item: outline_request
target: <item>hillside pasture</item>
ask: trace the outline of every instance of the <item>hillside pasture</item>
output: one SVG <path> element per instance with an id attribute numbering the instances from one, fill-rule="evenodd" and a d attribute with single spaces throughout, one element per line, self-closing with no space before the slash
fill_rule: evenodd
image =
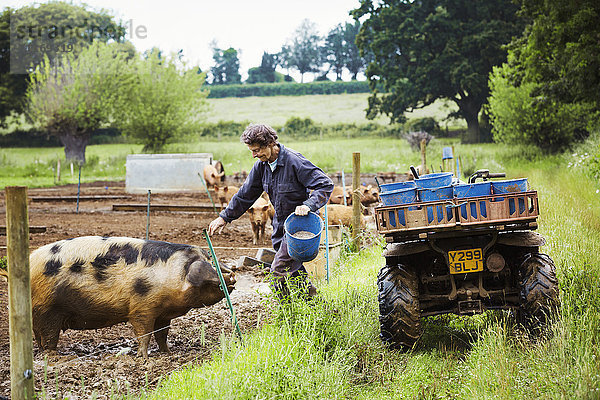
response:
<path id="1" fill-rule="evenodd" d="M 208 114 L 208 122 L 228 121 L 262 123 L 278 126 L 282 126 L 291 117 L 311 118 L 315 122 L 326 124 L 348 123 L 363 124 L 369 122 L 375 122 L 381 124 L 389 124 L 389 118 L 385 116 L 380 116 L 371 121 L 367 120 L 365 111 L 368 105 L 369 93 L 360 93 L 356 94 L 288 96 L 207 99 L 211 109 Z M 438 101 L 429 106 L 406 114 L 408 119 L 419 118 L 427 116 L 434 117 L 442 127 L 446 127 L 446 122 L 441 122 L 449 112 L 456 110 L 456 106 L 450 102 Z M 466 123 L 462 120 L 448 121 L 447 127 L 466 127 Z"/>

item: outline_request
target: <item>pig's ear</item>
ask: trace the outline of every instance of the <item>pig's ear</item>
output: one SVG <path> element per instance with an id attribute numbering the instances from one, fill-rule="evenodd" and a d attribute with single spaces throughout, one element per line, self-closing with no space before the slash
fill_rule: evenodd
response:
<path id="1" fill-rule="evenodd" d="M 201 286 L 206 284 L 210 282 L 213 283 L 219 281 L 217 273 L 213 267 L 209 262 L 205 261 L 194 261 L 190 266 L 187 273 L 186 278 L 189 283 L 193 286 Z"/>
<path id="2" fill-rule="evenodd" d="M 223 192 L 228 192 L 228 186 L 224 186 L 223 190 L 225 191 Z"/>

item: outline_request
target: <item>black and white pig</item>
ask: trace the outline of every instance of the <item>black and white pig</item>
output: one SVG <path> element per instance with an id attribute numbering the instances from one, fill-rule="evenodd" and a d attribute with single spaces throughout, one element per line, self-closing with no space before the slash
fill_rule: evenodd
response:
<path id="1" fill-rule="evenodd" d="M 148 358 L 149 333 L 153 332 L 160 351 L 168 352 L 167 335 L 171 319 L 183 315 L 193 308 L 213 305 L 224 298 L 217 272 L 210 262 L 209 253 L 198 247 L 189 245 L 122 237 L 107 237 L 89 236 L 58 241 L 39 248 L 30 255 L 33 325 L 35 339 L 42 350 L 56 350 L 60 332 L 68 329 L 83 330 L 101 328 L 128 321 L 139 339 L 138 356 Z M 228 291 L 232 292 L 235 279 L 230 270 L 222 267 Z"/>

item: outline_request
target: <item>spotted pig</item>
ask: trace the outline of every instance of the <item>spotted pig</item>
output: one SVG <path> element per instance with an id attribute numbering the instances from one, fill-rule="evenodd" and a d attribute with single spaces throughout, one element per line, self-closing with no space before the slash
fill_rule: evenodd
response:
<path id="1" fill-rule="evenodd" d="M 123 322 L 130 322 L 139 341 L 138 355 L 147 358 L 150 333 L 153 332 L 160 351 L 168 352 L 167 335 L 171 319 L 185 314 L 191 309 L 215 304 L 225 296 L 220 289 L 218 275 L 205 251 L 195 246 L 122 237 L 107 237 L 90 236 L 58 241 L 41 247 L 30 255 L 33 327 L 36 340 L 42 350 L 56 350 L 60 332 L 68 329 L 83 330 L 102 328 Z M 235 282 L 232 272 L 223 267 L 225 280 L 230 292 Z"/>

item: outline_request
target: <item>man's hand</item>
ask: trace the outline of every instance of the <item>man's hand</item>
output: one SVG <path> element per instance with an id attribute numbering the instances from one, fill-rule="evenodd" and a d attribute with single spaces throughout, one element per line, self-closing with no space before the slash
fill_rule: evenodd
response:
<path id="1" fill-rule="evenodd" d="M 227 223 L 223 218 L 219 216 L 219 217 L 212 221 L 209 226 L 208 231 L 208 233 L 211 237 L 219 228 L 219 233 L 220 235 L 224 227 Z"/>
<path id="2" fill-rule="evenodd" d="M 295 210 L 295 214 L 301 216 L 306 216 L 310 212 L 310 208 L 306 205 L 299 205 L 301 206 L 297 206 Z"/>

